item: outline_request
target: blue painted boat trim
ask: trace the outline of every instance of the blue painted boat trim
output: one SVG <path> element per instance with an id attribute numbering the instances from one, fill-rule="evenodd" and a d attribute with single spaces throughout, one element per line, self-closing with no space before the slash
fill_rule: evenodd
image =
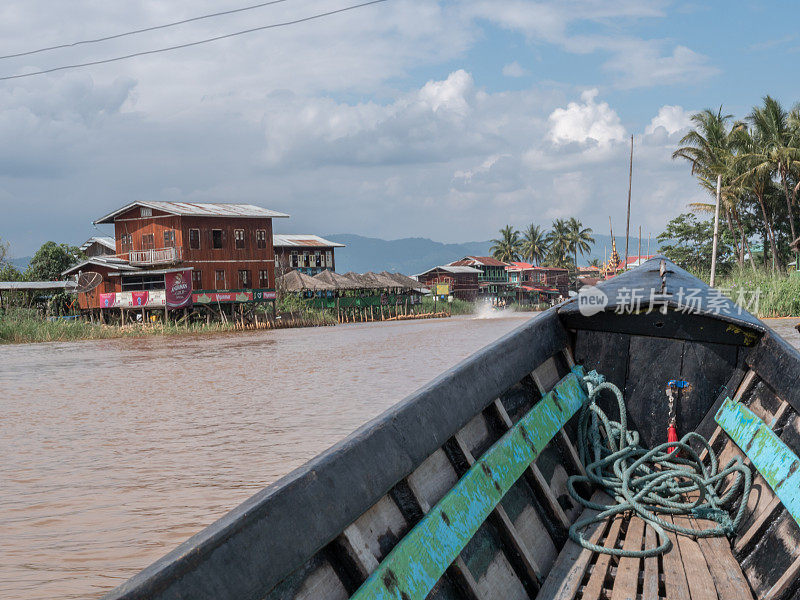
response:
<path id="1" fill-rule="evenodd" d="M 457 483 L 395 547 L 355 594 L 352 600 L 423 600 L 457 557 L 510 488 L 553 437 L 588 399 L 582 384 L 583 368 L 578 365 L 566 376 L 499 440 L 483 454 Z"/>
<path id="2" fill-rule="evenodd" d="M 800 526 L 800 460 L 786 444 L 757 416 L 742 403 L 726 398 L 716 415 L 715 420 L 751 461 L 793 518 Z"/>

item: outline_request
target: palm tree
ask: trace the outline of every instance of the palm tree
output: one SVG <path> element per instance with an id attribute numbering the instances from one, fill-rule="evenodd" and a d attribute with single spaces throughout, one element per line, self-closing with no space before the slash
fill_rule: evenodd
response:
<path id="1" fill-rule="evenodd" d="M 500 229 L 500 238 L 491 240 L 493 244 L 490 250 L 495 258 L 504 262 L 512 262 L 518 260 L 522 246 L 522 242 L 519 236 L 519 232 L 510 225 Z"/>
<path id="2" fill-rule="evenodd" d="M 778 101 L 768 95 L 763 98 L 763 106 L 754 108 L 747 118 L 753 127 L 755 137 L 760 141 L 759 151 L 751 154 L 749 158 L 769 170 L 778 174 L 784 191 L 792 240 L 796 239 L 792 201 L 788 184 L 789 177 L 800 171 L 800 149 L 797 144 L 797 138 L 792 129 L 790 115 L 783 108 Z"/>
<path id="3" fill-rule="evenodd" d="M 577 271 L 577 257 L 580 252 L 581 257 L 591 252 L 592 245 L 595 241 L 592 236 L 593 230 L 590 228 L 584 228 L 582 223 L 574 217 L 570 217 L 567 223 L 568 233 L 568 242 L 575 261 L 575 267 Z"/>
<path id="4" fill-rule="evenodd" d="M 559 218 L 554 220 L 551 231 L 546 235 L 546 240 L 550 256 L 555 266 L 564 264 L 565 260 L 571 253 L 572 249 L 570 239 L 570 230 L 567 221 Z"/>
<path id="5" fill-rule="evenodd" d="M 763 160 L 764 156 L 760 151 L 765 145 L 758 132 L 752 133 L 746 129 L 741 129 L 736 133 L 735 142 L 740 149 L 740 153 L 735 163 L 739 167 L 740 173 L 735 181 L 746 185 L 756 198 L 761 210 L 764 226 L 770 243 L 773 271 L 776 267 L 776 262 L 779 258 L 774 230 L 772 226 L 772 220 L 768 217 L 765 198 L 773 185 L 772 181 L 774 167 L 769 160 Z"/>
<path id="6" fill-rule="evenodd" d="M 523 258 L 537 265 L 538 265 L 547 253 L 546 235 L 539 225 L 530 224 L 527 229 L 523 234 L 522 249 L 521 253 Z"/>
<path id="7" fill-rule="evenodd" d="M 706 109 L 693 115 L 691 119 L 695 126 L 680 141 L 681 146 L 672 153 L 673 159 L 682 158 L 690 162 L 692 174 L 696 176 L 701 187 L 715 197 L 717 179 L 720 175 L 723 185 L 721 191 L 721 204 L 724 209 L 724 215 L 729 228 L 733 234 L 733 221 L 740 223 L 738 216 L 740 211 L 741 189 L 734 185 L 734 180 L 739 174 L 736 169 L 737 159 L 735 153 L 738 148 L 735 137 L 746 127 L 742 122 L 736 122 L 729 128 L 728 123 L 734 117 L 729 114 L 723 114 L 722 107 L 717 111 Z M 694 210 L 714 211 L 714 204 L 694 203 L 690 205 Z M 746 236 L 742 228 L 742 248 L 737 244 L 738 255 L 740 264 L 743 259 Z"/>

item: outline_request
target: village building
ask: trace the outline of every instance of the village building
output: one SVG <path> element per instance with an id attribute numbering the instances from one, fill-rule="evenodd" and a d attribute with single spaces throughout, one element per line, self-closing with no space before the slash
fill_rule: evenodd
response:
<path id="1" fill-rule="evenodd" d="M 453 262 L 447 266 L 464 266 L 477 269 L 481 272 L 478 278 L 479 286 L 477 298 L 495 303 L 500 302 L 513 301 L 516 294 L 514 284 L 509 281 L 507 268 L 508 264 L 490 256 L 468 256 Z"/>
<path id="2" fill-rule="evenodd" d="M 79 248 L 86 257 L 109 256 L 114 256 L 116 253 L 116 245 L 114 237 L 91 237 L 79 247 Z"/>
<path id="3" fill-rule="evenodd" d="M 478 298 L 479 286 L 479 281 L 482 271 L 473 267 L 445 265 L 432 268 L 415 276 L 418 281 L 431 290 L 434 296 L 449 295 L 461 300 L 472 302 Z"/>
<path id="4" fill-rule="evenodd" d="M 275 255 L 276 273 L 280 276 L 292 270 L 297 270 L 307 275 L 313 276 L 325 270 L 335 271 L 335 248 L 343 248 L 344 244 L 333 242 L 312 234 L 273 234 L 273 244 Z"/>
<path id="5" fill-rule="evenodd" d="M 64 272 L 64 276 L 86 275 L 91 272 L 100 273 L 102 283 L 85 292 L 79 293 L 79 304 L 82 309 L 104 308 L 153 307 L 180 308 L 194 303 L 249 302 L 274 299 L 275 260 L 272 242 L 272 219 L 289 215 L 247 204 L 163 202 L 137 201 L 101 217 L 94 224 L 114 224 L 115 256 L 94 256 Z"/>
<path id="6" fill-rule="evenodd" d="M 516 261 L 509 264 L 507 270 L 509 281 L 515 286 L 516 298 L 519 303 L 526 304 L 553 303 L 569 296 L 569 270 L 561 268 L 536 266 L 529 263 Z"/>
<path id="7" fill-rule="evenodd" d="M 654 257 L 656 255 L 643 255 L 641 256 L 629 256 L 627 260 L 620 260 L 617 271 L 622 271 L 636 267 L 641 265 L 648 260 Z"/>

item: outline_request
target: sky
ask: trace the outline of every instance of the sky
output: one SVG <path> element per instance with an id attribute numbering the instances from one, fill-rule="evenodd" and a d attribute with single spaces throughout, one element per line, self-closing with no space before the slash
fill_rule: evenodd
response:
<path id="1" fill-rule="evenodd" d="M 656 234 L 691 202 L 706 199 L 685 165 L 670 158 L 696 110 L 712 106 L 742 117 L 767 93 L 791 107 L 800 97 L 793 66 L 800 56 L 795 3 L 710 2 L 698 3 L 647 0 L 530 2 L 521 0 L 390 0 L 315 20 L 255 32 L 207 44 L 95 66 L 0 82 L 0 238 L 11 244 L 11 256 L 29 256 L 46 240 L 79 244 L 90 236 L 111 233 L 91 221 L 135 200 L 205 201 L 251 203 L 291 214 L 275 226 L 285 233 L 351 233 L 380 238 L 425 237 L 444 242 L 486 240 L 508 223 L 522 229 L 531 223 L 547 227 L 554 218 L 574 216 L 599 233 L 607 233 L 610 215 L 616 232 L 624 233 L 630 136 L 635 136 L 631 229 Z M 0 5 L 0 55 L 14 54 L 248 6 L 248 0 L 149 0 L 130 2 L 10 0 Z M 285 0 L 256 9 L 107 41 L 0 60 L 0 77 L 140 52 L 302 18 L 358 4 L 359 0 Z"/>

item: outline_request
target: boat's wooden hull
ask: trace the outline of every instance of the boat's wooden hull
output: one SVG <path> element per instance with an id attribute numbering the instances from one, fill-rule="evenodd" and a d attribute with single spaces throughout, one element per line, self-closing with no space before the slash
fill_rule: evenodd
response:
<path id="1" fill-rule="evenodd" d="M 634 322 L 593 318 L 591 327 L 577 328 L 588 321 L 563 306 L 550 309 L 452 369 L 318 457 L 256 495 L 109 594 L 108 599 L 267 599 L 423 598 L 514 599 L 535 598 L 566 543 L 568 527 L 582 512 L 566 490 L 566 478 L 582 471 L 573 446 L 574 419 L 544 440 L 529 462 L 501 481 L 494 476 L 491 456 L 513 430 L 570 371 L 573 360 L 587 369 L 596 369 L 624 390 L 630 416 L 648 446 L 665 441 L 667 409 L 663 388 L 667 379 L 687 379 L 692 387 L 677 409 L 680 433 L 693 429 L 711 437 L 724 456 L 740 452 L 730 437 L 719 428 L 714 418 L 728 396 L 740 401 L 769 424 L 794 454 L 800 454 L 800 355 L 752 318 L 702 316 L 680 323 Z M 734 542 L 735 553 L 754 592 L 762 599 L 778 584 L 783 595 L 795 593 L 798 564 L 800 533 L 797 524 L 760 475 L 748 501 L 753 509 Z M 462 498 L 497 482 L 497 502 L 482 505 L 479 520 Z M 445 513 L 449 522 L 437 527 L 431 517 L 439 502 L 458 495 L 455 514 Z M 443 550 L 443 531 L 458 530 L 463 542 Z M 483 464 L 489 471 L 483 480 L 470 474 Z M 422 585 L 419 569 L 432 566 Z M 427 561 L 413 560 L 414 547 Z M 372 587 L 361 587 L 374 575 Z"/>

